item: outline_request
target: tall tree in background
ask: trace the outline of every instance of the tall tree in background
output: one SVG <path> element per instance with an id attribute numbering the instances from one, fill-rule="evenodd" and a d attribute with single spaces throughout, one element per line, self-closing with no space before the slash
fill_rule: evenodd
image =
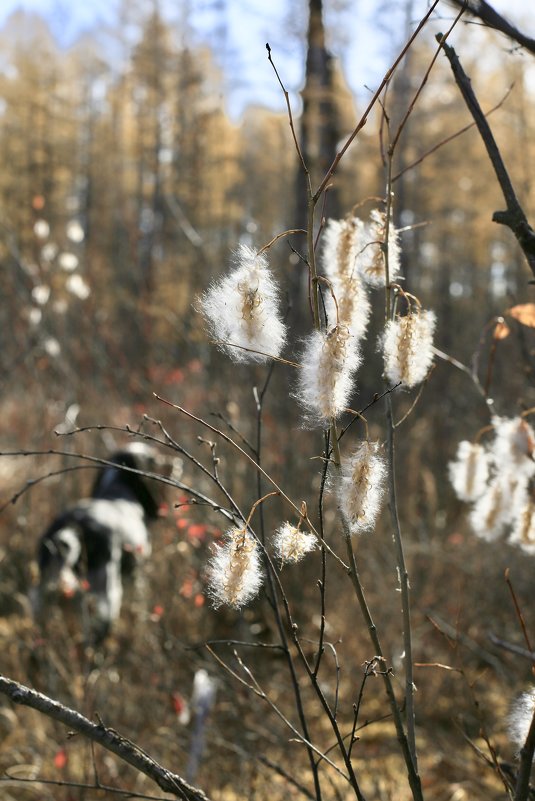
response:
<path id="1" fill-rule="evenodd" d="M 139 225 L 138 258 L 141 286 L 144 291 L 150 294 L 154 287 L 154 265 L 163 215 L 161 152 L 164 122 L 166 117 L 164 79 L 167 73 L 170 57 L 167 39 L 168 30 L 161 17 L 158 2 L 154 2 L 152 12 L 143 28 L 142 37 L 133 54 L 133 67 L 135 75 L 135 90 L 134 97 L 137 102 L 138 140 L 138 217 Z"/>
<path id="2" fill-rule="evenodd" d="M 340 137 L 335 98 L 334 61 L 326 46 L 322 0 L 309 0 L 309 14 L 305 84 L 302 91 L 303 107 L 301 120 L 300 145 L 303 156 L 308 168 L 313 189 L 317 187 L 335 157 L 337 143 Z M 306 228 L 307 213 L 306 200 L 307 180 L 299 164 L 296 182 L 296 227 Z M 302 271 L 297 270 L 292 281 L 292 304 L 296 310 L 303 307 L 298 301 L 304 281 Z M 338 194 L 335 184 L 328 192 L 326 210 L 329 216 L 339 216 Z M 304 321 L 299 321 L 300 328 Z"/>
<path id="3" fill-rule="evenodd" d="M 395 73 L 390 87 L 392 94 L 389 115 L 390 136 L 394 136 L 405 115 L 410 104 L 415 72 L 413 50 L 410 47 Z M 394 223 L 397 228 L 401 228 L 412 222 L 411 212 L 407 205 L 406 179 L 404 175 L 396 182 L 395 191 L 395 201 L 393 205 Z M 396 148 L 395 168 L 397 172 L 402 173 L 408 165 L 412 131 L 410 131 L 411 120 L 409 117 Z M 412 0 L 405 0 L 403 41 L 408 41 L 412 33 L 414 4 Z M 411 286 L 409 273 L 410 265 L 405 250 L 401 250 L 401 265 L 402 271 L 406 278 L 407 286 Z"/>

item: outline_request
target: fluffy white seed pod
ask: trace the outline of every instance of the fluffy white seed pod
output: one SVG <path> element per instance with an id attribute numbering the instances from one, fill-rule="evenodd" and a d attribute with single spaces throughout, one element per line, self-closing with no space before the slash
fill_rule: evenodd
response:
<path id="1" fill-rule="evenodd" d="M 296 396 L 306 410 L 308 423 L 323 424 L 340 415 L 347 406 L 353 386 L 353 377 L 361 362 L 358 344 L 345 326 L 336 326 L 329 331 L 314 332 L 307 337 L 301 359 L 301 365 Z"/>
<path id="2" fill-rule="evenodd" d="M 338 319 L 339 324 L 347 328 L 353 337 L 358 341 L 362 339 L 366 331 L 371 311 L 371 306 L 366 288 L 362 281 L 357 275 L 345 276 L 338 278 L 333 278 L 330 283 L 336 299 L 336 305 L 330 292 L 325 292 L 325 305 L 328 319 L 334 322 Z"/>
<path id="3" fill-rule="evenodd" d="M 468 441 L 460 441 L 455 460 L 450 462 L 448 466 L 449 478 L 457 496 L 461 501 L 472 502 L 476 500 L 486 491 L 491 459 L 490 454 L 484 447 L 477 443 L 472 443 Z"/>
<path id="4" fill-rule="evenodd" d="M 381 246 L 386 240 L 386 214 L 378 210 L 372 210 L 370 220 L 363 230 L 359 231 L 360 247 L 357 259 L 358 269 L 364 281 L 373 287 L 384 287 L 386 283 L 386 274 L 385 255 Z M 398 276 L 400 269 L 400 256 L 399 235 L 391 220 L 389 227 L 388 238 L 388 275 L 389 281 L 393 281 Z"/>
<path id="5" fill-rule="evenodd" d="M 527 483 L 524 477 L 516 478 L 498 473 L 490 480 L 484 493 L 477 499 L 469 517 L 471 526 L 476 534 L 483 539 L 490 541 L 495 540 L 503 534 L 505 530 L 518 516 L 525 505 L 526 501 Z"/>
<path id="6" fill-rule="evenodd" d="M 491 450 L 497 470 L 501 473 L 510 473 L 515 476 L 521 475 L 529 478 L 535 474 L 535 462 L 533 458 L 535 447 L 535 433 L 530 425 L 522 417 L 508 418 L 493 417 L 492 422 L 495 432 L 495 439 L 491 446 Z"/>
<path id="7" fill-rule="evenodd" d="M 395 384 L 401 381 L 404 386 L 411 388 L 424 380 L 433 361 L 433 337 L 436 321 L 435 314 L 431 311 L 420 310 L 416 312 L 410 312 L 406 316 L 387 322 L 383 339 L 383 354 L 385 370 L 385 374 L 389 381 Z"/>
<path id="8" fill-rule="evenodd" d="M 357 275 L 357 260 L 366 244 L 367 233 L 365 223 L 357 217 L 347 217 L 341 220 L 328 219 L 322 238 L 321 264 L 325 275 L 331 280 L 347 276 Z"/>
<path id="9" fill-rule="evenodd" d="M 531 689 L 523 693 L 513 702 L 508 717 L 508 731 L 509 737 L 513 744 L 521 749 L 525 742 L 530 728 L 535 708 L 535 689 Z"/>
<path id="10" fill-rule="evenodd" d="M 349 527 L 351 534 L 357 534 L 373 528 L 380 509 L 385 487 L 387 468 L 384 458 L 380 453 L 379 444 L 363 441 L 350 457 L 342 462 L 341 470 L 338 487 L 338 493 L 340 508 Z"/>
<path id="11" fill-rule="evenodd" d="M 236 268 L 212 284 L 199 300 L 198 307 L 206 318 L 211 334 L 225 352 L 236 362 L 264 362 L 271 356 L 279 356 L 286 340 L 286 330 L 278 309 L 279 292 L 264 255 L 259 255 L 251 248 L 241 245 L 235 255 Z"/>
<path id="12" fill-rule="evenodd" d="M 283 564 L 299 562 L 308 553 L 316 548 L 318 544 L 316 536 L 310 532 L 304 531 L 286 521 L 276 530 L 273 536 L 273 546 L 275 555 Z"/>
<path id="13" fill-rule="evenodd" d="M 258 545 L 252 535 L 243 529 L 231 528 L 225 533 L 223 544 L 216 547 L 215 551 L 208 564 L 207 573 L 209 593 L 213 603 L 216 608 L 223 604 L 230 606 L 236 609 L 240 608 L 257 595 L 263 580 L 259 550 Z"/>
<path id="14" fill-rule="evenodd" d="M 366 330 L 370 314 L 370 304 L 365 286 L 358 272 L 358 257 L 365 244 L 364 236 L 365 224 L 356 217 L 349 217 L 342 220 L 329 220 L 324 231 L 321 263 L 325 274 L 328 278 L 337 301 L 335 305 L 330 292 L 325 291 L 325 301 L 328 320 L 346 326 L 357 340 L 361 339 Z"/>
<path id="15" fill-rule="evenodd" d="M 527 553 L 531 554 L 535 554 L 535 504 L 532 498 L 526 493 L 524 505 L 520 507 L 517 515 L 514 521 L 509 540 L 511 544 L 518 546 Z"/>

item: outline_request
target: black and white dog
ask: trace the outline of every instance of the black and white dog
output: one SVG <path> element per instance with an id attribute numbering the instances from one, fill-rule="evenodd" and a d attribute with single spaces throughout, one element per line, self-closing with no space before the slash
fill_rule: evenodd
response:
<path id="1" fill-rule="evenodd" d="M 136 565 L 150 555 L 151 548 L 148 524 L 158 516 L 158 489 L 164 485 L 148 480 L 135 471 L 169 476 L 171 471 L 154 449 L 142 443 L 132 443 L 108 458 L 114 464 L 104 466 L 99 472 L 90 497 L 79 501 L 54 520 L 41 537 L 38 552 L 40 579 L 36 595 L 36 612 L 41 615 L 49 603 L 60 598 L 86 599 L 91 612 L 90 626 L 92 640 L 97 643 L 106 636 L 112 623 L 119 617 L 123 593 L 123 577 L 134 572 Z"/>

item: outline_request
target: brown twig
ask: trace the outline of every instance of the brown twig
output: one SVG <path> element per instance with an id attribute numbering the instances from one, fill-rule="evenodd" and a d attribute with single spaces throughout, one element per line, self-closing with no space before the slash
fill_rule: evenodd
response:
<path id="1" fill-rule="evenodd" d="M 508 567 L 505 572 L 505 579 L 512 598 L 516 613 L 528 650 L 533 652 L 533 648 L 531 644 L 524 617 L 513 586 L 510 577 L 510 571 Z M 535 662 L 533 667 L 535 672 Z"/>
<path id="2" fill-rule="evenodd" d="M 490 641 L 499 648 L 527 659 L 532 662 L 535 662 L 535 652 L 532 651 L 512 643 L 506 641 L 496 636 L 493 632 L 489 632 L 488 636 Z"/>
<path id="3" fill-rule="evenodd" d="M 154 397 L 166 405 L 175 409 L 190 419 L 200 424 L 220 437 L 245 457 L 246 460 L 279 492 L 281 496 L 293 509 L 299 515 L 300 513 L 300 507 L 290 499 L 273 478 L 248 454 L 230 437 L 222 431 L 196 415 L 177 404 L 175 404 L 153 392 Z M 324 543 L 325 547 L 331 556 L 341 565 L 345 571 L 349 568 L 333 549 Z M 311 520 L 307 516 L 306 521 L 312 533 L 318 534 Z"/>
<path id="4" fill-rule="evenodd" d="M 35 456 L 56 455 L 70 457 L 90 462 L 92 464 L 67 467 L 55 471 L 51 471 L 34 479 L 28 480 L 21 489 L 0 506 L 0 514 L 11 504 L 15 504 L 21 496 L 38 484 L 52 477 L 79 470 L 108 466 L 120 469 L 125 472 L 133 473 L 183 491 L 204 504 L 208 505 L 215 511 L 219 512 L 233 523 L 235 518 L 230 511 L 194 488 L 174 479 L 157 474 L 117 464 L 108 460 L 81 453 L 51 449 L 45 450 L 32 450 L 4 451 L 0 452 L 0 457 L 5 456 L 15 457 L 22 456 Z M 83 431 L 100 430 L 106 428 L 128 432 L 128 430 L 110 426 L 91 426 L 68 433 L 69 435 Z M 178 445 L 179 451 L 193 461 L 195 465 L 210 475 L 208 470 Z M 144 437 L 171 448 L 170 443 L 165 443 L 153 437 Z"/>
<path id="5" fill-rule="evenodd" d="M 232 677 L 241 685 L 247 689 L 267 704 L 292 733 L 295 740 L 305 745 L 313 751 L 319 758 L 323 760 L 341 776 L 347 780 L 348 778 L 344 773 L 339 766 L 330 759 L 298 730 L 262 688 L 250 670 L 241 659 L 236 652 L 233 653 L 239 665 L 248 677 L 249 681 L 245 679 L 216 653 L 213 649 L 206 645 L 206 649 L 217 663 Z"/>
<path id="6" fill-rule="evenodd" d="M 278 234 L 274 237 L 265 245 L 259 250 L 258 249 L 257 255 L 261 255 L 266 251 L 273 245 L 282 238 L 295 234 L 307 234 L 306 230 L 302 229 L 290 229 L 285 231 Z"/>
<path id="7" fill-rule="evenodd" d="M 294 144 L 303 170 L 306 175 L 309 176 L 309 171 L 304 158 L 297 136 L 293 119 L 293 115 L 289 98 L 289 94 L 272 59 L 270 43 L 266 43 L 266 48 L 268 55 L 268 60 L 272 67 L 285 98 L 290 127 Z"/>
<path id="8" fill-rule="evenodd" d="M 448 30 L 443 36 L 438 48 L 434 54 L 424 75 L 409 105 L 405 114 L 398 127 L 397 131 L 391 141 L 388 149 L 390 154 L 393 154 L 402 132 L 409 119 L 420 96 L 428 81 L 432 69 L 439 55 L 441 47 L 448 38 L 462 16 L 465 7 L 461 9 Z M 390 184 L 394 181 L 390 175 Z"/>

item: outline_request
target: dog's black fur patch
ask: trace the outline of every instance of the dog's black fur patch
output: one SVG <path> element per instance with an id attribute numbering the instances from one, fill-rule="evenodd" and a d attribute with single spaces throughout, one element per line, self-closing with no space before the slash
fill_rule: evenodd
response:
<path id="1" fill-rule="evenodd" d="M 114 465 L 106 465 L 99 472 L 93 486 L 91 497 L 79 501 L 53 521 L 40 538 L 38 553 L 40 580 L 36 596 L 36 610 L 39 615 L 54 599 L 72 597 L 79 601 L 85 597 L 91 609 L 91 639 L 95 642 L 102 640 L 119 614 L 122 600 L 122 581 L 124 576 L 133 573 L 139 561 L 150 554 L 150 537 L 147 523 L 157 517 L 159 503 L 157 489 L 159 485 L 130 470 L 159 473 L 158 454 L 150 447 L 137 444 L 125 448 L 112 455 L 109 460 Z"/>

